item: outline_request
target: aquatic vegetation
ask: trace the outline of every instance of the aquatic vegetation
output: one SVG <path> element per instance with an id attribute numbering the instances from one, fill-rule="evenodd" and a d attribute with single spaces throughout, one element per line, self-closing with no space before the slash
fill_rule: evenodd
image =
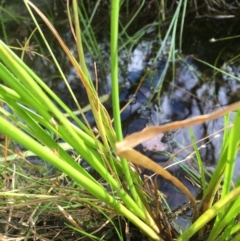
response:
<path id="1" fill-rule="evenodd" d="M 40 35 L 49 52 L 49 57 L 58 71 L 65 84 L 68 97 L 73 99 L 77 112 L 66 105 L 27 64 L 22 61 L 4 42 L 0 40 L 0 77 L 4 84 L 0 84 L 0 98 L 2 102 L 0 110 L 0 131 L 5 137 L 2 156 L 0 160 L 4 182 L 0 191 L 1 210 L 9 210 L 10 220 L 14 209 L 36 204 L 30 216 L 38 217 L 45 212 L 56 213 L 56 208 L 77 232 L 94 239 L 100 239 L 88 230 L 92 228 L 91 218 L 96 212 L 97 227 L 103 226 L 107 223 L 111 223 L 119 240 L 123 240 L 129 232 L 121 230 L 123 220 L 127 231 L 129 226 L 128 221 L 133 224 L 151 240 L 230 240 L 237 240 L 239 229 L 238 212 L 239 208 L 240 178 L 236 180 L 235 187 L 231 185 L 236 157 L 238 153 L 240 137 L 239 122 L 240 115 L 238 102 L 215 111 L 196 114 L 188 110 L 186 103 L 194 102 L 190 93 L 199 83 L 199 78 L 204 74 L 192 63 L 192 59 L 209 66 L 210 64 L 195 57 L 182 57 L 177 50 L 182 51 L 182 40 L 184 20 L 189 1 L 179 1 L 174 10 L 160 48 L 152 65 L 157 68 L 144 71 L 142 69 L 133 71 L 128 76 L 129 82 L 137 85 L 136 92 L 125 101 L 126 109 L 121 113 L 119 101 L 121 97 L 129 97 L 129 91 L 119 91 L 119 76 L 118 49 L 125 48 L 128 44 L 132 46 L 136 39 L 140 39 L 144 31 L 149 31 L 152 25 L 130 37 L 127 29 L 134 20 L 132 16 L 126 25 L 121 26 L 120 15 L 122 7 L 128 9 L 129 2 L 111 1 L 111 26 L 110 37 L 112 102 L 110 106 L 113 111 L 113 122 L 98 93 L 98 85 L 94 85 L 84 54 L 84 45 L 89 50 L 94 48 L 93 55 L 99 55 L 94 32 L 90 27 L 93 15 L 86 22 L 82 21 L 87 16 L 85 6 L 74 1 L 72 7 L 67 0 L 67 11 L 70 27 L 77 51 L 76 57 L 49 20 L 31 1 L 23 0 Z M 185 183 L 146 156 L 131 148 L 140 143 L 149 151 L 166 151 L 168 143 L 161 143 L 164 132 L 186 127 L 185 135 L 188 131 L 193 153 L 197 162 L 195 167 L 199 172 L 185 167 L 191 183 L 197 183 L 203 191 L 197 199 Z M 218 162 L 209 181 L 200 152 L 204 144 L 199 145 L 199 140 L 194 133 L 193 124 L 205 123 L 224 115 L 224 133 Z M 177 216 L 177 212 L 167 213 L 162 204 L 164 198 L 157 183 L 158 179 L 144 177 L 139 166 L 149 170 L 174 184 L 177 196 L 181 192 L 185 194 L 189 201 L 188 208 L 192 222 L 184 231 L 176 230 L 173 219 Z M 161 100 L 162 87 L 167 81 L 175 98 L 164 97 L 164 107 L 169 110 L 166 116 L 175 118 L 177 122 L 168 123 L 157 118 L 160 110 L 150 112 L 152 124 L 139 133 L 135 133 L 123 139 L 122 120 L 131 113 L 140 111 L 143 116 L 147 105 L 154 106 L 154 99 Z M 58 42 L 81 83 L 87 94 L 94 121 L 96 127 L 92 128 L 85 114 L 87 108 L 83 109 L 75 95 L 53 49 L 49 44 L 36 17 L 38 15 L 49 29 Z M 48 174 L 41 170 L 41 176 L 37 179 L 31 172 L 21 173 L 29 166 L 22 165 L 20 171 L 16 171 L 16 158 L 24 160 L 30 156 L 37 156 L 54 167 L 51 171 L 47 168 Z M 8 146 L 9 139 L 20 145 L 26 149 L 14 151 Z M 12 190 L 6 191 L 5 186 L 9 187 L 7 172 L 12 173 Z M 28 221 L 26 236 L 32 236 L 31 226 Z M 167 17 L 164 5 L 161 14 L 161 21 Z M 90 173 L 84 166 L 84 162 L 93 169 L 95 173 Z M 179 27 L 179 46 L 176 48 L 177 28 Z M 172 73 L 172 81 L 168 80 L 168 71 L 170 65 Z M 217 72 L 227 73 L 215 66 L 210 66 Z M 30 185 L 26 186 L 28 180 L 36 182 L 34 188 Z M 236 111 L 234 118 L 230 120 L 228 113 Z M 87 218 L 84 228 L 84 222 L 73 212 L 79 212 L 81 219 Z M 137 77 L 141 77 L 140 85 L 136 84 Z M 86 36 L 92 36 L 89 46 Z M 104 1 L 97 1 L 95 11 L 100 2 L 104 5 Z M 141 11 L 145 1 L 136 10 Z M 205 93 L 206 86 L 198 93 Z M 193 119 L 181 120 L 192 115 Z M 104 216 L 105 224 L 99 221 Z M 158 1 L 152 1 L 150 8 Z M 4 228 L 9 229 L 8 222 Z M 185 212 L 182 207 L 180 213 Z M 214 1 L 212 7 L 217 5 Z M 179 61 L 181 68 L 177 67 Z M 189 155 L 185 158 L 193 157 Z M 85 226 L 88 231 L 84 231 Z"/>

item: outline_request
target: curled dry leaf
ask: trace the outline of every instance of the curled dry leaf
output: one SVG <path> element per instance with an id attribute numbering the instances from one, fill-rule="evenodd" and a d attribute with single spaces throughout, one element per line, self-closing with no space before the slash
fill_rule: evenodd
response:
<path id="1" fill-rule="evenodd" d="M 160 175 L 166 179 L 170 181 L 177 187 L 188 197 L 190 201 L 194 211 L 193 220 L 195 221 L 198 217 L 199 216 L 197 206 L 194 198 L 191 193 L 185 185 L 181 183 L 178 179 L 169 173 L 169 172 L 159 165 L 144 155 L 143 155 L 135 150 L 130 148 L 128 148 L 128 149 L 122 152 L 120 156 L 127 159 L 127 160 L 132 162 L 132 163 L 136 164 L 153 171 L 154 172 Z"/>
<path id="2" fill-rule="evenodd" d="M 143 129 L 142 131 L 134 133 L 128 136 L 123 140 L 121 142 L 117 142 L 116 145 L 116 151 L 119 156 L 121 156 L 121 153 L 128 149 L 146 141 L 158 135 L 167 131 L 175 130 L 180 128 L 187 127 L 199 124 L 201 124 L 220 117 L 232 111 L 236 110 L 240 108 L 240 102 L 236 102 L 236 103 L 230 105 L 222 109 L 216 111 L 210 114 L 202 115 L 194 117 L 190 119 L 187 119 L 182 121 L 178 121 L 166 124 L 162 126 L 149 126 Z"/>
<path id="3" fill-rule="evenodd" d="M 190 119 L 175 122 L 171 123 L 161 126 L 149 126 L 145 128 L 141 131 L 130 135 L 126 137 L 123 141 L 116 143 L 116 152 L 118 156 L 125 158 L 129 161 L 148 169 L 151 170 L 169 180 L 176 186 L 185 194 L 189 197 L 194 210 L 194 214 L 193 221 L 198 217 L 198 212 L 194 197 L 193 197 L 189 191 L 180 181 L 165 170 L 161 167 L 148 158 L 135 150 L 130 148 L 142 143 L 146 145 L 146 141 L 150 140 L 152 138 L 161 134 L 167 131 L 174 130 L 185 127 L 200 124 L 220 117 L 232 111 L 236 110 L 240 108 L 240 102 L 235 103 L 230 105 L 225 108 L 216 111 L 210 114 L 202 115 L 194 117 Z M 147 145 L 149 144 L 147 141 Z"/>

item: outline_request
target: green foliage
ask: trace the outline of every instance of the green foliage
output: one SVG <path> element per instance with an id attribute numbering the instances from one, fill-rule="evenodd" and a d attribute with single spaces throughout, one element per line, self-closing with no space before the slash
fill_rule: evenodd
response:
<path id="1" fill-rule="evenodd" d="M 97 40 L 91 25 L 92 20 L 100 1 L 96 1 L 96 6 L 90 18 L 81 0 L 79 4 L 74 0 L 72 9 L 68 8 L 68 15 L 78 51 L 78 59 L 74 57 L 69 48 L 61 38 L 49 19 L 35 6 L 29 0 L 23 0 L 58 70 L 78 108 L 84 119 L 84 112 L 74 95 L 62 70 L 60 65 L 43 33 L 32 9 L 38 14 L 51 31 L 75 69 L 86 90 L 95 119 L 97 128 L 97 136 L 89 125 L 85 125 L 40 78 L 16 55 L 9 48 L 4 42 L 0 40 L 0 78 L 3 82 L 0 86 L 0 100 L 11 109 L 0 108 L 0 132 L 25 147 L 24 157 L 31 155 L 36 155 L 52 165 L 75 181 L 77 188 L 88 192 L 88 204 L 105 214 L 105 205 L 117 215 L 125 217 L 136 226 L 152 240 L 163 240 L 161 235 L 162 229 L 156 217 L 149 204 L 149 195 L 143 191 L 143 183 L 138 173 L 131 167 L 126 159 L 117 157 L 114 144 L 122 139 L 122 134 L 119 103 L 118 64 L 118 51 L 128 45 L 130 50 L 136 40 L 142 37 L 149 26 L 142 29 L 130 37 L 127 29 L 143 6 L 144 0 L 130 20 L 128 24 L 124 25 L 119 21 L 119 12 L 124 4 L 128 7 L 128 2 L 117 0 L 111 1 L 111 27 L 110 36 L 111 58 L 112 96 L 114 119 L 114 129 L 108 113 L 102 104 L 90 77 L 84 56 L 84 47 L 95 56 L 102 58 L 97 46 Z M 237 110 L 233 126 L 230 131 L 226 128 L 220 159 L 208 185 L 206 185 L 204 168 L 196 146 L 194 145 L 201 176 L 203 195 L 199 210 L 201 214 L 188 229 L 184 230 L 177 240 L 192 240 L 197 237 L 202 237 L 204 233 L 208 233 L 207 241 L 213 240 L 220 241 L 232 239 L 236 241 L 240 226 L 237 222 L 239 208 L 240 178 L 233 188 L 231 182 L 240 140 L 240 112 Z M 180 26 L 179 47 L 181 51 L 184 21 L 187 5 L 187 0 L 180 0 L 165 35 L 160 50 L 157 54 L 158 58 L 171 35 L 171 41 L 168 61 L 175 61 L 177 34 L 177 27 Z M 72 149 L 82 158 L 103 178 L 104 182 L 99 182 L 77 163 L 75 159 L 67 152 Z M 0 163 L 16 159 L 16 154 L 0 157 Z M 6 43 L 7 37 L 4 21 L 0 21 Z M 1 196 L 16 197 L 20 194 L 12 194 L 1 192 Z M 160 81 L 163 82 L 168 64 L 167 64 Z M 219 199 L 215 200 L 216 195 L 222 187 Z M 76 125 L 72 124 L 68 118 L 74 119 Z M 190 129 L 193 144 L 195 140 L 193 134 Z M 62 139 L 64 143 L 57 143 L 58 139 Z M 43 198 L 51 198 L 48 196 L 40 197 Z M 162 13 L 162 19 L 166 18 Z M 226 120 L 225 126 L 229 125 Z M 82 20 L 81 25 L 78 18 Z M 90 37 L 90 42 L 86 36 Z M 89 201 L 94 197 L 94 201 Z M 57 196 L 52 197 L 56 200 Z M 117 235 L 121 238 L 121 234 Z"/>
<path id="2" fill-rule="evenodd" d="M 76 1 L 74 1 L 73 8 L 75 16 L 77 44 L 79 48 L 81 67 L 58 35 L 56 36 L 75 67 L 83 82 L 86 87 L 99 132 L 103 143 L 97 139 L 92 131 L 81 122 L 75 115 L 17 56 L 2 42 L 0 43 L 1 61 L 0 77 L 8 87 L 1 85 L 2 91 L 0 95 L 2 101 L 10 107 L 14 114 L 1 110 L 6 117 L 1 117 L 1 132 L 34 153 L 60 170 L 65 173 L 94 196 L 107 204 L 118 213 L 126 217 L 151 237 L 158 240 L 158 236 L 156 233 L 158 229 L 148 211 L 147 204 L 143 205 L 141 198 L 133 187 L 133 179 L 140 187 L 142 182 L 135 172 L 131 171 L 126 161 L 124 165 L 118 161 L 117 157 L 113 154 L 113 146 L 115 141 L 115 135 L 111 125 L 111 121 L 105 109 L 101 103 L 89 77 L 84 61 L 78 22 L 78 18 Z M 113 193 L 109 192 L 79 165 L 75 161 L 53 138 L 54 135 L 66 142 L 103 177 L 111 189 Z M 38 29 L 41 34 L 41 29 L 35 19 L 28 4 L 36 10 L 47 24 L 53 30 L 50 22 L 29 2 L 25 1 L 27 7 L 32 15 Z M 52 101 L 54 100 L 82 129 L 73 125 Z M 121 178 L 122 173 L 126 173 L 131 186 L 127 183 L 126 189 L 122 188 L 123 184 Z M 126 190 L 129 188 L 135 192 L 132 198 Z M 50 131 L 51 135 L 45 132 L 46 129 Z M 47 44 L 43 34 L 42 36 L 46 44 Z M 51 55 L 55 59 L 51 50 Z M 114 66 L 115 70 L 119 67 Z M 63 75 L 59 65 L 59 69 Z M 114 194 L 115 190 L 118 194 Z"/>

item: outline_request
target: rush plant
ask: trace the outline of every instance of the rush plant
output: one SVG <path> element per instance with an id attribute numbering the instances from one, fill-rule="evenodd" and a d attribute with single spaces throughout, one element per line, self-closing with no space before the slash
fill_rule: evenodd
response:
<path id="1" fill-rule="evenodd" d="M 226 130 L 222 151 L 219 163 L 208 186 L 204 189 L 202 201 L 200 207 L 197 206 L 196 201 L 187 188 L 175 177 L 152 161 L 131 148 L 141 140 L 155 136 L 153 132 L 145 130 L 133 138 L 130 136 L 123 141 L 119 104 L 118 61 L 119 11 L 123 1 L 117 0 L 111 1 L 111 34 L 110 38 L 111 56 L 112 98 L 114 119 L 113 124 L 107 111 L 101 102 L 90 76 L 85 60 L 82 42 L 83 31 L 79 22 L 79 11 L 77 0 L 72 0 L 72 8 L 67 4 L 70 28 L 74 37 L 79 55 L 75 58 L 54 27 L 42 12 L 30 0 L 24 0 L 25 5 L 29 12 L 36 27 L 44 42 L 54 63 L 66 85 L 67 90 L 76 104 L 84 120 L 84 112 L 74 95 L 63 72 L 36 19 L 35 14 L 38 14 L 51 31 L 75 69 L 86 90 L 91 108 L 95 119 L 96 131 L 78 118 L 73 110 L 69 109 L 66 105 L 4 42 L 0 40 L 0 78 L 3 82 L 0 86 L 0 99 L 3 103 L 0 109 L 0 132 L 23 147 L 58 169 L 77 183 L 77 187 L 88 194 L 87 203 L 91 205 L 91 198 L 95 197 L 93 206 L 109 215 L 124 217 L 136 226 L 152 240 L 168 240 L 162 223 L 158 222 L 160 216 L 165 214 L 159 209 L 156 215 L 149 202 L 149 195 L 143 191 L 143 181 L 131 162 L 153 170 L 160 175 L 169 180 L 188 196 L 193 210 L 193 224 L 179 236 L 174 232 L 170 233 L 169 237 L 184 241 L 203 236 L 204 232 L 210 232 L 206 240 L 228 240 L 228 236 L 235 240 L 239 232 L 240 226 L 236 221 L 240 204 L 239 200 L 240 188 L 238 179 L 235 188 L 231 189 L 232 172 L 240 140 L 239 111 L 236 112 L 235 120 L 230 131 Z M 74 160 L 67 150 L 73 150 L 93 168 L 102 178 L 104 182 L 99 182 Z M 189 126 L 196 124 L 195 120 L 202 121 L 209 121 L 207 117 L 200 116 L 193 120 L 177 123 L 172 123 L 157 130 L 162 132 L 178 128 L 185 125 Z M 166 37 L 165 42 L 170 32 L 176 35 L 177 22 L 182 8 L 185 15 L 187 1 L 180 1 Z M 220 185 L 222 175 L 225 178 L 220 200 L 214 203 L 214 197 Z M 239 103 L 225 109 L 222 115 L 239 108 Z M 18 195 L 10 192 L 0 192 L 1 196 L 14 197 Z M 173 55 L 175 51 L 175 37 L 170 47 Z M 210 231 L 206 225 L 216 217 Z M 64 142 L 62 143 L 55 141 L 56 136 Z M 83 193 L 80 200 L 81 202 L 85 197 Z M 183 20 L 181 26 L 181 35 L 183 30 Z M 5 156 L 6 160 L 11 160 L 9 156 Z M 38 198 L 47 198 L 39 194 Z M 77 124 L 72 124 L 71 118 Z"/>

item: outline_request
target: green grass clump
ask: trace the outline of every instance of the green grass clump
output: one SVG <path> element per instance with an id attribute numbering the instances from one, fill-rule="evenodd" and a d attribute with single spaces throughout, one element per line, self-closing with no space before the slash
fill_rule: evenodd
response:
<path id="1" fill-rule="evenodd" d="M 202 237 L 204 233 L 208 234 L 207 240 L 235 240 L 239 231 L 239 225 L 236 221 L 240 204 L 239 200 L 239 189 L 240 178 L 233 189 L 231 185 L 234 163 L 238 150 L 240 138 L 239 122 L 240 112 L 237 110 L 233 126 L 230 131 L 226 128 L 220 159 L 208 185 L 203 185 L 203 195 L 200 206 L 196 206 L 196 201 L 184 185 L 164 169 L 158 168 L 158 174 L 170 180 L 188 195 L 195 214 L 191 226 L 179 234 L 170 226 L 167 230 L 160 220 L 165 214 L 157 201 L 154 209 L 150 203 L 152 193 L 145 191 L 143 182 L 135 166 L 130 165 L 129 160 L 140 159 L 143 166 L 150 168 L 150 161 L 139 153 L 130 149 L 129 159 L 119 157 L 115 147 L 116 143 L 122 140 L 122 132 L 119 103 L 118 60 L 119 44 L 127 34 L 128 24 L 119 30 L 119 14 L 123 1 L 115 0 L 111 2 L 111 28 L 110 32 L 112 95 L 113 117 L 113 125 L 110 116 L 103 105 L 91 79 L 85 60 L 83 43 L 98 56 L 97 43 L 93 31 L 90 26 L 94 14 L 88 19 L 85 7 L 74 0 L 71 8 L 67 3 L 67 9 L 70 27 L 78 50 L 78 56 L 74 57 L 71 52 L 49 20 L 35 5 L 27 0 L 23 0 L 38 31 L 49 52 L 50 56 L 66 85 L 70 97 L 74 100 L 84 120 L 84 112 L 70 87 L 62 69 L 46 39 L 33 11 L 38 14 L 57 40 L 85 87 L 96 124 L 96 130 L 85 124 L 65 104 L 4 42 L 0 40 L 0 78 L 3 82 L 0 86 L 0 100 L 10 108 L 6 110 L 2 104 L 0 108 L 0 132 L 6 136 L 5 143 L 0 161 L 3 179 L 7 180 L 7 172 L 13 173 L 13 180 L 18 179 L 19 183 L 13 182 L 12 191 L 0 191 L 1 201 L 1 206 L 4 206 L 4 200 L 14 200 L 13 205 L 9 205 L 9 209 L 26 206 L 34 203 L 34 209 L 28 214 L 38 218 L 45 212 L 55 213 L 58 209 L 74 229 L 91 238 L 98 239 L 95 235 L 84 231 L 80 220 L 69 218 L 69 213 L 74 214 L 72 210 L 93 209 L 102 217 L 112 224 L 120 240 L 123 240 L 123 231 L 115 224 L 125 218 L 132 223 L 152 240 L 194 240 L 198 237 Z M 184 22 L 187 6 L 187 1 L 181 0 L 176 8 L 158 54 L 159 56 L 171 35 L 171 41 L 168 62 L 159 83 L 163 82 L 169 62 L 175 61 L 177 29 L 180 25 L 179 47 L 181 51 Z M 19 157 L 29 165 L 25 159 L 29 156 L 37 156 L 57 169 L 49 176 L 46 169 L 41 170 L 41 176 L 37 179 L 31 175 L 27 176 L 15 170 L 16 161 Z M 80 158 L 85 160 L 100 176 L 99 180 L 88 173 L 78 162 Z M 24 147 L 28 151 L 9 152 L 8 138 Z M 197 157 L 202 180 L 205 184 L 203 167 L 201 165 L 201 157 Z M 89 27 L 87 34 L 92 37 L 89 46 L 83 31 Z M 214 200 L 221 184 L 224 177 L 220 199 Z M 90 21 L 80 26 L 79 20 L 84 17 Z M 157 198 L 159 194 L 155 185 L 155 194 Z M 73 119 L 76 125 L 72 124 L 68 118 Z M 35 182 L 34 186 L 30 186 L 29 182 Z M 92 226 L 89 221 L 85 227 Z M 120 48 L 125 48 L 124 43 Z M 59 143 L 60 138 L 64 143 Z"/>

